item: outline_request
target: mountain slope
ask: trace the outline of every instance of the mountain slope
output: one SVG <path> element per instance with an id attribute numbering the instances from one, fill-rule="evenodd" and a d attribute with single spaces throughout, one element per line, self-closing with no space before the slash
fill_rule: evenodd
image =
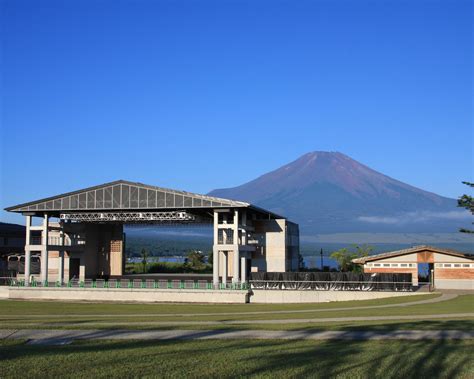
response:
<path id="1" fill-rule="evenodd" d="M 210 195 L 250 202 L 286 216 L 299 223 L 304 234 L 343 232 L 454 232 L 461 224 L 465 223 L 468 213 L 456 208 L 456 201 L 416 188 L 375 171 L 343 154 L 335 152 L 311 152 L 290 163 L 238 187 L 213 190 Z"/>

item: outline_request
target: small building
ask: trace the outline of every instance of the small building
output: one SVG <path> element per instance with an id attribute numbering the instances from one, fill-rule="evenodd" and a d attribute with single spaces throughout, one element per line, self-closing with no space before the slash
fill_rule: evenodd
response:
<path id="1" fill-rule="evenodd" d="M 412 277 L 413 285 L 419 286 L 419 274 L 423 272 L 422 267 L 427 275 L 427 279 L 438 289 L 453 289 L 474 290 L 474 256 L 470 254 L 465 254 L 452 250 L 423 245 L 406 249 L 395 251 L 354 259 L 353 263 L 363 265 L 364 273 L 411 273 Z"/>

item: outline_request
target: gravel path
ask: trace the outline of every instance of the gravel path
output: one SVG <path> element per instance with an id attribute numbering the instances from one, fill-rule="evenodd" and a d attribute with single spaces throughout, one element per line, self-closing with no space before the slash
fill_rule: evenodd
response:
<path id="1" fill-rule="evenodd" d="M 419 340 L 430 339 L 474 339 L 474 332 L 470 331 L 444 330 L 446 331 L 403 330 L 383 332 L 373 331 L 322 331 L 318 332 L 310 331 L 268 331 L 256 330 L 234 331 L 194 331 L 190 330 L 156 331 L 82 330 L 1 330 L 0 339 L 27 339 L 29 344 L 42 345 L 64 345 L 78 339 L 85 340 L 162 340 L 179 339 L 183 340 L 222 339 L 312 339 L 319 340 L 323 339 L 362 340 L 397 339 Z"/>

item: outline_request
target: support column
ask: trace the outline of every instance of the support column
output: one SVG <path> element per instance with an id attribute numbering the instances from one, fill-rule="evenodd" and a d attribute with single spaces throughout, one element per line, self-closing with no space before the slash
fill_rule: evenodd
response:
<path id="1" fill-rule="evenodd" d="M 240 272 L 239 267 L 240 263 L 239 246 L 239 215 L 238 210 L 234 210 L 233 229 L 234 238 L 233 245 L 233 270 L 232 283 L 240 283 Z"/>
<path id="2" fill-rule="evenodd" d="M 214 212 L 214 218 L 213 229 L 214 233 L 213 252 L 213 282 L 214 288 L 218 289 L 219 283 L 219 259 L 218 238 L 218 212 Z"/>
<path id="3" fill-rule="evenodd" d="M 64 228 L 64 221 L 60 221 L 60 240 L 61 250 L 59 251 L 58 272 L 58 276 L 57 280 L 59 281 L 61 285 L 64 283 L 64 247 L 65 243 Z"/>
<path id="4" fill-rule="evenodd" d="M 213 284 L 215 288 L 217 288 L 219 284 L 219 250 L 217 246 L 214 246 L 213 249 Z"/>
<path id="5" fill-rule="evenodd" d="M 48 281 L 48 250 L 49 228 L 49 216 L 45 213 L 44 218 L 42 236 L 42 241 L 41 264 L 41 281 L 43 284 Z"/>
<path id="6" fill-rule="evenodd" d="M 26 216 L 26 229 L 25 250 L 25 263 L 24 272 L 25 286 L 29 286 L 31 269 L 31 246 L 30 248 L 31 242 L 31 229 L 32 216 Z"/>
<path id="7" fill-rule="evenodd" d="M 233 254 L 233 273 L 232 282 L 235 283 L 239 283 L 240 281 L 240 268 L 239 270 L 240 264 L 240 260 L 239 247 L 238 245 L 234 245 Z"/>
<path id="8" fill-rule="evenodd" d="M 228 268 L 228 255 L 227 251 L 223 251 L 225 252 L 222 252 L 223 256 L 223 269 L 222 278 L 222 282 L 225 286 L 227 284 Z"/>
<path id="9" fill-rule="evenodd" d="M 85 268 L 84 259 L 82 256 L 80 259 L 79 282 L 84 282 L 85 280 Z"/>
<path id="10" fill-rule="evenodd" d="M 241 279 L 242 283 L 245 283 L 247 280 L 247 258 L 243 257 L 241 259 Z"/>
<path id="11" fill-rule="evenodd" d="M 247 212 L 244 210 L 241 217 L 242 219 L 241 226 L 242 224 L 242 232 L 241 245 L 247 245 L 247 227 L 246 229 L 247 223 Z"/>

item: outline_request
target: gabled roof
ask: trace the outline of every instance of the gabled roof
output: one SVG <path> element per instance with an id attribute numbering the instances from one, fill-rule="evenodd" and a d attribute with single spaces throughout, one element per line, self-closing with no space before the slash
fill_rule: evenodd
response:
<path id="1" fill-rule="evenodd" d="M 419 246 L 415 246 L 411 248 L 404 249 L 396 251 L 388 252 L 370 256 L 354 259 L 353 258 L 352 262 L 358 264 L 362 264 L 387 258 L 405 255 L 412 254 L 420 252 L 428 251 L 457 257 L 470 259 L 474 259 L 474 256 L 469 254 L 464 254 L 453 250 L 435 247 L 430 246 L 426 245 L 421 245 Z"/>
<path id="2" fill-rule="evenodd" d="M 147 185 L 140 183 L 120 180 L 84 189 L 5 208 L 11 212 L 42 212 L 51 211 L 56 212 L 106 210 L 153 209 L 209 208 L 244 207 L 251 207 L 249 203 L 213 197 L 192 193 Z"/>

